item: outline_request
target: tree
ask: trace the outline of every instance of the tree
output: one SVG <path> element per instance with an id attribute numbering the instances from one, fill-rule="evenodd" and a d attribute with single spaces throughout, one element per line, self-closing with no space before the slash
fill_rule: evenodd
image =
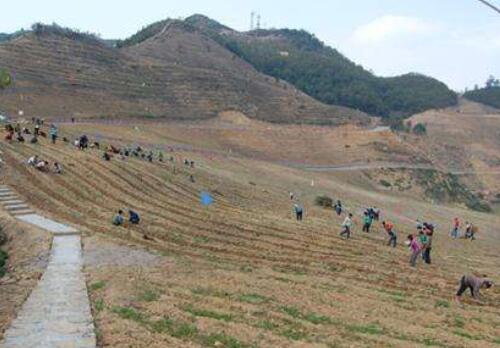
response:
<path id="1" fill-rule="evenodd" d="M 426 125 L 422 123 L 418 123 L 413 129 L 413 133 L 417 135 L 425 135 L 427 134 L 427 130 Z"/>
<path id="2" fill-rule="evenodd" d="M 0 69 L 0 89 L 4 89 L 8 87 L 11 84 L 12 80 L 11 76 L 10 75 L 6 70 L 2 69 Z"/>
<path id="3" fill-rule="evenodd" d="M 495 78 L 493 75 L 490 75 L 486 82 L 486 88 L 500 87 L 500 80 Z"/>

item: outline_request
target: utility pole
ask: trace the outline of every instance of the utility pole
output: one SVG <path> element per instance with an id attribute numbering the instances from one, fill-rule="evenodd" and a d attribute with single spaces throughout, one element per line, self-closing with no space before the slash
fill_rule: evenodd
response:
<path id="1" fill-rule="evenodd" d="M 257 16 L 257 23 L 256 28 L 257 30 L 261 29 L 261 17 L 260 12 Z"/>
<path id="2" fill-rule="evenodd" d="M 500 14 L 500 8 L 485 0 L 477 0 L 479 1 L 485 5 L 489 7 Z"/>

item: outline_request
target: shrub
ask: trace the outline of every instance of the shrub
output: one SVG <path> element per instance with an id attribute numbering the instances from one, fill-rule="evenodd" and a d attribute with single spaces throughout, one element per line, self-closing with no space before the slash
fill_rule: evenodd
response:
<path id="1" fill-rule="evenodd" d="M 379 181 L 382 186 L 387 187 L 391 187 L 392 185 L 391 183 L 383 179 L 382 179 Z"/>
<path id="2" fill-rule="evenodd" d="M 418 123 L 413 129 L 413 133 L 417 135 L 425 135 L 427 134 L 427 130 L 426 125 L 422 123 Z"/>
<path id="3" fill-rule="evenodd" d="M 333 200 L 332 198 L 325 195 L 321 195 L 323 196 L 317 196 L 315 200 L 315 204 L 318 206 L 325 207 L 325 208 L 334 206 L 333 205 Z"/>
<path id="4" fill-rule="evenodd" d="M 5 251 L 1 250 L 0 251 L 0 278 L 4 276 L 7 270 L 7 267 L 8 255 Z"/>

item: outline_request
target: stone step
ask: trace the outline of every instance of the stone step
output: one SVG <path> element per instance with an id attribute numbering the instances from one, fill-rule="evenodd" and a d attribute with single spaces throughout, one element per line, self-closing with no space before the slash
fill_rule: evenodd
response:
<path id="1" fill-rule="evenodd" d="M 14 194 L 14 192 L 9 190 L 5 191 L 0 191 L 0 197 L 3 196 L 15 195 Z"/>
<path id="2" fill-rule="evenodd" d="M 24 204 L 25 202 L 21 200 L 9 200 L 5 201 L 0 201 L 1 204 L 6 205 L 7 205 Z"/>
<path id="3" fill-rule="evenodd" d="M 16 210 L 11 212 L 11 214 L 17 217 L 18 216 L 27 215 L 31 215 L 36 214 L 36 212 L 30 209 L 26 209 L 28 210 Z"/>
<path id="4" fill-rule="evenodd" d="M 12 205 L 5 205 L 5 207 L 8 211 L 15 210 L 21 210 L 31 208 L 26 204 L 16 204 Z"/>
<path id="5" fill-rule="evenodd" d="M 58 223 L 50 219 L 44 217 L 37 214 L 30 214 L 28 215 L 17 216 L 18 219 L 24 221 L 51 232 L 54 234 L 74 234 L 78 233 L 79 234 L 77 230 L 73 227 Z"/>
<path id="6" fill-rule="evenodd" d="M 13 195 L 1 196 L 0 197 L 0 202 L 5 201 L 16 199 L 18 198 L 17 196 L 12 194 Z"/>

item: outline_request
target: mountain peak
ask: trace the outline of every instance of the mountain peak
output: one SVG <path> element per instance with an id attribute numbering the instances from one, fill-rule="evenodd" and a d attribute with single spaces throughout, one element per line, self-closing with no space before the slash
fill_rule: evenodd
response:
<path id="1" fill-rule="evenodd" d="M 200 14 L 196 14 L 186 18 L 185 21 L 186 23 L 203 30 L 206 30 L 219 32 L 225 30 L 233 30 L 228 27 L 223 25 L 215 20 L 212 19 L 204 15 Z"/>

